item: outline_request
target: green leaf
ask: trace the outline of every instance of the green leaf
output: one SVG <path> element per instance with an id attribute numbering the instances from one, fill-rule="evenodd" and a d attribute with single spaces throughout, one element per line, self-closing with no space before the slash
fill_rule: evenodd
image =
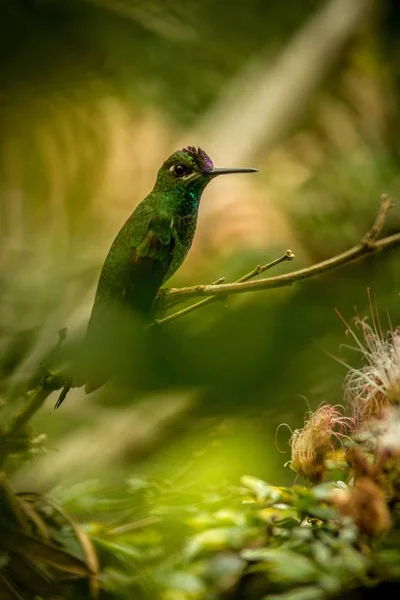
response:
<path id="1" fill-rule="evenodd" d="M 292 528 L 299 524 L 299 520 L 298 515 L 296 510 L 292 508 L 285 505 L 280 505 L 283 507 L 276 505 L 273 507 L 269 507 L 261 509 L 257 512 L 257 516 L 261 521 L 277 527 Z"/>
<path id="2" fill-rule="evenodd" d="M 143 560 L 145 554 L 134 547 L 130 545 L 120 543 L 106 539 L 103 539 L 96 536 L 92 536 L 91 539 L 95 545 L 107 551 L 111 554 L 119 555 L 122 558 L 138 561 Z"/>
<path id="3" fill-rule="evenodd" d="M 313 542 L 311 548 L 313 556 L 317 563 L 324 566 L 329 566 L 329 562 L 332 557 L 332 553 L 331 549 L 320 541 L 316 540 L 317 541 Z"/>
<path id="4" fill-rule="evenodd" d="M 292 490 L 288 488 L 283 488 L 270 485 L 260 479 L 250 476 L 243 476 L 241 479 L 242 484 L 249 489 L 256 497 L 257 501 L 271 505 L 279 503 L 291 503 L 293 499 L 294 494 Z"/>
<path id="5" fill-rule="evenodd" d="M 310 515 L 324 521 L 334 520 L 338 517 L 336 510 L 330 507 L 326 506 L 315 506 L 309 508 L 308 512 Z"/>
<path id="6" fill-rule="evenodd" d="M 191 598 L 202 598 L 206 590 L 205 584 L 200 578 L 186 571 L 176 571 L 170 575 L 167 580 L 167 587 L 170 591 L 174 591 L 174 590 L 183 592 Z"/>
<path id="7" fill-rule="evenodd" d="M 340 557 L 343 562 L 344 568 L 353 575 L 358 578 L 364 577 L 368 568 L 368 561 L 366 557 L 360 552 L 350 546 L 345 546 L 340 553 Z"/>
<path id="8" fill-rule="evenodd" d="M 79 576 L 86 576 L 91 575 L 91 571 L 83 561 L 51 544 L 37 539 L 14 528 L 2 524 L 2 534 L 0 538 L 0 546 L 4 549 L 18 554 L 33 562 L 42 562 L 65 572 Z"/>
<path id="9" fill-rule="evenodd" d="M 306 587 L 301 587 L 289 592 L 277 595 L 269 595 L 264 597 L 263 600 L 319 600 L 323 599 L 327 595 L 322 588 L 315 586 L 304 586 Z"/>
<path id="10" fill-rule="evenodd" d="M 205 552 L 217 552 L 225 550 L 239 550 L 251 539 L 260 535 L 259 529 L 240 527 L 232 527 L 228 528 L 213 528 L 197 534 L 190 539 L 185 553 L 190 560 Z"/>
<path id="11" fill-rule="evenodd" d="M 294 552 L 264 548 L 256 550 L 244 550 L 240 555 L 245 559 L 251 561 L 261 561 L 256 570 L 264 570 L 268 572 L 268 576 L 273 582 L 290 583 L 303 583 L 314 582 L 317 580 L 319 572 L 312 560 L 300 554 Z"/>

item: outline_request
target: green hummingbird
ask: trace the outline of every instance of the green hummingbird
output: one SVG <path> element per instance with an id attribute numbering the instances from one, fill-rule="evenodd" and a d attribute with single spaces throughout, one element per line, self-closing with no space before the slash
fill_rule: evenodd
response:
<path id="1" fill-rule="evenodd" d="M 172 154 L 160 167 L 153 190 L 137 207 L 120 230 L 111 247 L 104 263 L 100 276 L 93 306 L 81 352 L 81 363 L 61 393 L 55 407 L 59 407 L 71 387 L 85 386 L 86 393 L 93 391 L 111 379 L 119 356 L 129 353 L 129 341 L 135 334 L 134 315 L 138 314 L 147 319 L 151 318 L 156 297 L 161 285 L 167 281 L 182 264 L 192 244 L 196 228 L 200 199 L 205 188 L 211 180 L 218 176 L 227 174 L 257 172 L 252 168 L 216 168 L 204 150 L 189 146 Z"/>

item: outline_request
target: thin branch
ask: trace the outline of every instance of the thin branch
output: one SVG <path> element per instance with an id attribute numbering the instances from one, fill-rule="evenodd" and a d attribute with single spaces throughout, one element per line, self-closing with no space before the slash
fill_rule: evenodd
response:
<path id="1" fill-rule="evenodd" d="M 239 282 L 217 285 L 200 285 L 187 287 L 163 289 L 159 297 L 159 305 L 162 310 L 196 297 L 212 296 L 216 298 L 224 298 L 232 294 L 260 291 L 289 286 L 299 281 L 314 277 L 337 268 L 343 265 L 377 252 L 400 246 L 400 232 L 378 240 L 376 239 L 383 227 L 388 212 L 393 205 L 392 200 L 384 193 L 381 197 L 381 204 L 374 224 L 359 244 L 340 254 L 312 266 L 279 276 L 250 281 Z"/>
<path id="2" fill-rule="evenodd" d="M 108 531 L 108 535 L 115 536 L 121 535 L 142 529 L 147 527 L 161 522 L 161 517 L 153 515 L 155 516 L 149 516 L 133 522 L 126 523 L 122 525 L 113 528 Z"/>
<path id="3" fill-rule="evenodd" d="M 33 393 L 28 401 L 16 415 L 13 420 L 9 429 L 6 434 L 7 437 L 12 437 L 20 433 L 20 432 L 26 424 L 41 407 L 46 399 L 54 390 L 59 389 L 60 385 L 59 381 L 50 376 L 45 378 L 45 379 L 41 386 Z"/>
<path id="4" fill-rule="evenodd" d="M 41 386 L 36 389 L 23 407 L 15 416 L 8 430 L 0 433 L 0 468 L 10 452 L 10 442 L 12 442 L 12 438 L 17 437 L 25 426 L 36 412 L 40 409 L 47 398 L 54 390 L 58 389 L 62 384 L 57 376 L 53 375 L 48 375 L 45 378 Z"/>
<path id="5" fill-rule="evenodd" d="M 391 197 L 387 194 L 382 194 L 381 199 L 381 205 L 380 209 L 377 214 L 375 221 L 369 232 L 366 234 L 362 240 L 362 244 L 366 245 L 373 248 L 374 245 L 383 228 L 385 222 L 389 211 L 394 207 L 394 203 Z"/>
<path id="6" fill-rule="evenodd" d="M 40 368 L 41 372 L 41 382 L 18 413 L 14 417 L 7 431 L 0 431 L 0 468 L 10 452 L 10 442 L 12 442 L 12 438 L 18 437 L 22 430 L 32 417 L 42 406 L 49 395 L 54 391 L 61 388 L 65 383 L 65 379 L 61 374 L 51 372 L 45 364 L 42 364 Z M 67 333 L 66 327 L 58 331 L 59 339 L 57 344 L 50 353 L 47 360 L 50 360 L 56 351 L 66 339 Z"/>
<path id="7" fill-rule="evenodd" d="M 292 260 L 295 258 L 295 254 L 289 249 L 288 249 L 283 256 L 280 257 L 265 265 L 259 265 L 251 271 L 245 275 L 238 279 L 236 283 L 241 283 L 245 282 L 258 275 L 283 262 Z"/>
<path id="8" fill-rule="evenodd" d="M 214 296 L 209 297 L 181 310 L 174 313 L 164 318 L 155 320 L 153 325 L 159 325 L 168 323 L 177 319 L 187 314 L 214 302 L 223 300 L 227 298 L 228 294 L 222 298 Z M 293 260 L 295 257 L 294 253 L 288 249 L 284 255 L 273 261 L 264 265 L 259 265 L 251 271 L 234 282 L 236 283 L 243 283 L 273 267 L 283 262 Z M 226 278 L 221 278 L 211 285 L 218 285 Z"/>

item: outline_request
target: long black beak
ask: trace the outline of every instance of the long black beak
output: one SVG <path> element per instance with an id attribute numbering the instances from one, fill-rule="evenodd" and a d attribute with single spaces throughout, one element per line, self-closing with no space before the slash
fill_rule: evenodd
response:
<path id="1" fill-rule="evenodd" d="M 258 170 L 254 168 L 213 168 L 209 173 L 210 176 L 215 176 L 227 174 L 244 173 L 248 173 L 257 172 Z"/>

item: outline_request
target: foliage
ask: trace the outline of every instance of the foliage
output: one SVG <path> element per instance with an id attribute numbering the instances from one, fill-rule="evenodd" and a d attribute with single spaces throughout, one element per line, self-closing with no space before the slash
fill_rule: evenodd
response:
<path id="1" fill-rule="evenodd" d="M 400 580 L 399 563 L 400 551 L 396 544 L 397 534 L 395 529 L 382 541 L 371 544 L 367 536 L 357 529 L 351 519 L 340 517 L 331 502 L 333 489 L 347 489 L 344 482 L 322 484 L 311 488 L 300 486 L 285 488 L 272 486 L 256 478 L 245 476 L 239 488 L 212 490 L 196 498 L 196 503 L 181 505 L 183 496 L 179 495 L 179 506 L 174 505 L 179 490 L 158 490 L 156 494 L 153 485 L 144 481 L 139 483 L 146 491 L 147 518 L 137 514 L 134 520 L 124 518 L 121 527 L 90 523 L 86 528 L 105 567 L 101 576 L 102 586 L 114 597 L 157 597 L 173 600 L 240 598 L 259 600 L 263 598 L 327 598 L 347 592 L 353 588 L 375 586 L 381 581 Z M 129 497 L 126 490 L 120 502 L 109 500 L 109 508 L 115 512 Z M 130 505 L 138 505 L 138 492 L 131 490 Z M 85 489 L 77 493 L 85 495 Z M 154 506 L 154 495 L 158 497 Z"/>
<path id="2" fill-rule="evenodd" d="M 336 438 L 332 438 L 333 428 L 326 437 L 330 444 L 319 457 L 328 475 L 325 482 L 310 486 L 276 487 L 250 475 L 242 477 L 241 486 L 221 485 L 201 492 L 193 487 L 180 486 L 178 482 L 131 479 L 120 493 L 105 500 L 108 491 L 96 482 L 73 489 L 55 491 L 65 506 L 76 513 L 102 514 L 104 521 L 87 523 L 86 530 L 97 550 L 103 567 L 101 575 L 102 588 L 112 597 L 161 598 L 165 600 L 217 600 L 221 598 L 276 599 L 321 599 L 344 595 L 354 589 L 376 587 L 383 581 L 400 582 L 398 532 L 400 523 L 399 502 L 399 439 L 393 439 L 390 453 L 378 462 L 386 443 L 388 427 L 382 423 L 385 433 L 380 432 L 373 443 L 370 435 L 367 444 L 348 440 L 346 449 L 340 445 L 333 451 Z M 305 427 L 313 423 L 314 430 L 321 426 L 321 419 L 312 415 Z M 336 408 L 331 414 L 335 429 L 338 413 Z M 323 404 L 319 410 L 326 412 L 327 406 Z M 389 427 L 398 427 L 397 423 L 390 422 Z"/>
<path id="3" fill-rule="evenodd" d="M 96 597 L 98 583 L 103 598 L 159 598 L 163 600 L 218 600 L 222 598 L 322 600 L 377 586 L 384 581 L 400 585 L 400 549 L 398 542 L 400 519 L 400 387 L 400 331 L 396 328 L 385 335 L 378 326 L 379 318 L 371 307 L 372 326 L 358 318 L 348 330 L 367 362 L 359 369 L 351 368 L 345 382 L 350 415 L 342 416 L 342 407 L 323 404 L 306 416 L 304 427 L 293 432 L 290 441 L 292 457 L 288 465 L 309 483 L 279 488 L 252 476 L 242 476 L 240 487 L 230 484 L 209 485 L 202 491 L 193 483 L 184 482 L 179 474 L 170 480 L 139 477 L 129 479 L 123 489 L 113 489 L 95 481 L 67 488 L 60 486 L 52 492 L 58 501 L 32 494 L 13 496 L 4 477 L 2 481 L 1 563 L 0 575 L 14 594 L 23 593 L 30 598 L 36 593 L 51 599 L 56 591 L 66 594 L 65 581 L 53 574 L 58 568 L 88 581 L 90 597 Z M 61 504 L 71 513 L 87 523 L 81 529 L 62 508 Z M 81 594 L 83 589 L 75 586 L 73 594 Z M 16 577 L 19 563 L 25 569 Z"/>

